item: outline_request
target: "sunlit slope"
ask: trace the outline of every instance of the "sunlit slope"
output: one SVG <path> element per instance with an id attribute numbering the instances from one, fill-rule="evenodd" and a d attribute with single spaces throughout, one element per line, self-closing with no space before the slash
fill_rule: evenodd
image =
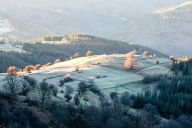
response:
<path id="1" fill-rule="evenodd" d="M 136 56 L 137 63 L 133 70 L 127 71 L 123 68 L 123 64 L 125 60 L 125 55 L 123 54 L 116 54 L 112 55 L 97 55 L 90 57 L 84 57 L 78 58 L 63 62 L 58 63 L 46 68 L 42 68 L 41 70 L 32 72 L 30 76 L 35 78 L 36 79 L 40 82 L 44 79 L 51 84 L 58 86 L 59 84 L 59 80 L 63 79 L 66 74 L 71 76 L 70 77 L 74 79 L 73 83 L 72 81 L 66 84 L 69 85 L 76 89 L 78 88 L 78 82 L 83 81 L 87 82 L 91 80 L 94 80 L 96 85 L 105 93 L 107 94 L 118 89 L 119 93 L 121 93 L 125 91 L 127 91 L 131 93 L 137 93 L 142 91 L 143 90 L 149 89 L 155 85 L 156 84 L 146 84 L 146 85 L 141 82 L 144 77 L 148 75 L 150 75 L 167 74 L 170 70 L 171 61 L 169 59 L 163 58 L 150 58 L 142 60 L 140 56 Z M 77 65 L 81 71 L 77 72 L 76 70 Z M 159 64 L 156 64 L 157 61 L 159 61 Z M 62 87 L 58 87 L 61 89 L 62 91 Z"/>

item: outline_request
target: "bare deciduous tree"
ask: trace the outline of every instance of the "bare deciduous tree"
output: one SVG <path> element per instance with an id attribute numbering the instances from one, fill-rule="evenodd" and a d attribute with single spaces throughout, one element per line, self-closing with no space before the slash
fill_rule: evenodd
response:
<path id="1" fill-rule="evenodd" d="M 126 59 L 123 65 L 123 67 L 127 70 L 132 69 L 135 65 L 136 64 L 135 59 L 135 55 L 136 51 L 132 51 L 130 52 L 126 55 Z"/>
<path id="2" fill-rule="evenodd" d="M 50 100 L 51 94 L 51 90 L 47 82 L 43 81 L 39 84 L 39 93 L 40 101 L 42 106 L 48 101 Z"/>
<path id="3" fill-rule="evenodd" d="M 149 54 L 149 52 L 148 51 L 144 51 L 142 55 L 142 58 L 145 59 Z"/>
<path id="4" fill-rule="evenodd" d="M 74 90 L 73 89 L 73 88 L 67 85 L 65 88 L 65 93 L 64 97 L 65 97 L 67 102 L 69 103 L 72 98 L 71 94 L 72 94 Z"/>
<path id="5" fill-rule="evenodd" d="M 93 52 L 92 54 L 92 50 L 91 52 L 90 50 L 86 52 L 85 56 L 87 57 L 92 56 Z"/>
<path id="6" fill-rule="evenodd" d="M 30 66 L 26 66 L 23 70 L 28 73 L 32 73 L 31 72 L 34 68 L 34 66 L 32 65 L 28 65 Z"/>
<path id="7" fill-rule="evenodd" d="M 33 70 L 38 70 L 42 67 L 40 66 L 42 65 L 38 64 L 34 66 Z"/>
<path id="8" fill-rule="evenodd" d="M 76 66 L 75 69 L 75 71 L 79 72 L 80 70 L 80 66 Z"/>
<path id="9" fill-rule="evenodd" d="M 8 75 L 9 74 L 16 75 L 18 71 L 18 68 L 14 66 L 10 66 L 7 70 Z"/>
<path id="10" fill-rule="evenodd" d="M 76 58 L 80 57 L 80 54 L 78 52 L 74 54 L 73 57 Z"/>
<path id="11" fill-rule="evenodd" d="M 15 96 L 17 93 L 18 89 L 20 85 L 20 81 L 16 76 L 12 74 L 9 74 L 5 77 L 4 82 L 5 82 L 3 86 L 6 90 L 6 91 L 12 95 L 13 96 Z"/>
<path id="12" fill-rule="evenodd" d="M 61 58 L 60 60 L 59 58 L 55 60 L 54 63 L 55 64 L 61 62 Z"/>

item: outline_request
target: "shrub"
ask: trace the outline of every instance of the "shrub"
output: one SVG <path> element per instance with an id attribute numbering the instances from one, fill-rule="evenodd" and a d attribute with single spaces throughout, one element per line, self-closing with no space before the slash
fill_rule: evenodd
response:
<path id="1" fill-rule="evenodd" d="M 21 82 L 15 75 L 9 74 L 5 77 L 4 82 L 5 80 L 5 82 L 3 86 L 6 90 L 7 92 L 7 93 L 11 94 L 13 96 L 17 95 L 20 84 L 21 85 L 20 81 Z"/>
<path id="2" fill-rule="evenodd" d="M 78 85 L 78 90 L 79 94 L 84 94 L 87 90 L 87 89 L 89 86 L 84 82 L 80 82 Z"/>
<path id="3" fill-rule="evenodd" d="M 46 104 L 44 103 L 50 100 L 51 94 L 51 90 L 47 82 L 43 81 L 42 81 L 39 86 L 40 86 L 39 89 L 39 93 L 41 105 L 42 105 Z"/>
<path id="4" fill-rule="evenodd" d="M 55 96 L 56 97 L 58 92 L 58 88 L 54 86 L 51 86 L 51 90 L 54 97 Z"/>
<path id="5" fill-rule="evenodd" d="M 7 70 L 7 73 L 12 75 L 16 75 L 17 71 L 18 73 L 18 68 L 14 66 L 10 66 Z"/>
<path id="6" fill-rule="evenodd" d="M 59 81 L 59 86 L 63 86 L 65 84 L 65 80 L 63 79 Z"/>
<path id="7" fill-rule="evenodd" d="M 59 86 L 63 86 L 64 84 L 68 82 L 72 82 L 74 80 L 70 77 L 65 77 L 65 78 L 60 80 L 59 82 Z"/>
<path id="8" fill-rule="evenodd" d="M 26 80 L 32 88 L 35 88 L 37 84 L 37 81 L 33 78 L 28 76 L 24 76 L 24 80 Z"/>
<path id="9" fill-rule="evenodd" d="M 61 62 L 61 60 L 59 58 L 55 60 L 54 63 L 55 64 Z"/>
<path id="10" fill-rule="evenodd" d="M 21 89 L 21 95 L 27 95 L 30 90 L 31 90 L 31 88 L 29 84 L 26 80 L 22 80 L 22 89 L 21 87 L 22 91 Z"/>
<path id="11" fill-rule="evenodd" d="M 34 68 L 34 66 L 30 65 L 28 66 L 27 66 L 22 70 L 28 73 L 31 73 Z"/>
<path id="12" fill-rule="evenodd" d="M 133 102 L 129 93 L 128 92 L 124 92 L 121 96 L 120 100 L 122 104 L 128 106 L 132 106 L 133 104 Z"/>
<path id="13" fill-rule="evenodd" d="M 42 66 L 39 64 L 38 64 L 34 66 L 33 70 L 39 70 Z"/>
<path id="14" fill-rule="evenodd" d="M 85 56 L 88 57 L 93 55 L 92 50 L 91 52 L 90 50 L 86 52 Z"/>

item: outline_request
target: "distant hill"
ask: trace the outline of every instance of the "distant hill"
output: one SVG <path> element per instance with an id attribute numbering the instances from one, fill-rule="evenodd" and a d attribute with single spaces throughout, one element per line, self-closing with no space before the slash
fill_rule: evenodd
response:
<path id="1" fill-rule="evenodd" d="M 17 66 L 18 67 L 23 68 L 24 66 L 32 64 L 32 65 L 39 64 L 45 64 L 49 62 L 54 62 L 55 59 L 59 58 L 62 60 L 70 59 L 74 57 L 74 54 L 79 54 L 79 56 L 84 56 L 87 51 L 90 50 L 95 54 L 99 55 L 100 54 L 126 53 L 132 51 L 132 50 L 136 50 L 139 54 L 143 52 L 144 51 L 148 51 L 151 55 L 155 54 L 158 56 L 163 57 L 161 56 L 166 57 L 166 55 L 162 53 L 147 47 L 135 44 L 131 44 L 124 42 L 112 40 L 108 40 L 103 38 L 93 36 L 77 34 L 70 35 L 72 34 L 62 37 L 67 40 L 68 43 L 40 43 L 42 42 L 34 43 L 21 43 L 24 51 L 26 51 L 25 53 L 11 52 L 8 53 L 1 51 L 0 54 L 2 58 L 0 61 L 0 72 L 5 72 L 8 66 L 13 65 Z M 12 58 L 14 59 L 9 59 Z"/>
<path id="2" fill-rule="evenodd" d="M 95 0 L 54 0 L 16 0 L 9 2 L 6 0 L 1 0 L 0 9 L 0 34 L 3 33 L 2 36 L 10 39 L 27 40 L 34 40 L 45 35 L 61 35 L 73 32 L 78 33 L 84 33 L 101 37 L 128 42 L 131 42 L 144 45 L 160 51 L 166 54 L 178 56 L 187 56 L 191 55 L 191 48 L 186 46 L 191 45 L 191 31 L 192 29 L 190 1 L 188 0 L 169 0 L 165 1 L 157 0 Z M 163 14 L 164 16 L 157 14 L 159 10 L 173 10 L 172 14 L 168 13 Z M 166 19 L 169 15 L 173 19 Z M 178 12 L 179 12 L 179 15 L 173 15 Z"/>

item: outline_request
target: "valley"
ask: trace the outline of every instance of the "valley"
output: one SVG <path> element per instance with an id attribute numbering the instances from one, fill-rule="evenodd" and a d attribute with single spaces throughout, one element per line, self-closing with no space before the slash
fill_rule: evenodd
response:
<path id="1" fill-rule="evenodd" d="M 192 128 L 192 53 L 191 49 L 192 43 L 192 0 L 168 0 L 164 1 L 158 0 L 0 0 L 0 128 Z"/>

